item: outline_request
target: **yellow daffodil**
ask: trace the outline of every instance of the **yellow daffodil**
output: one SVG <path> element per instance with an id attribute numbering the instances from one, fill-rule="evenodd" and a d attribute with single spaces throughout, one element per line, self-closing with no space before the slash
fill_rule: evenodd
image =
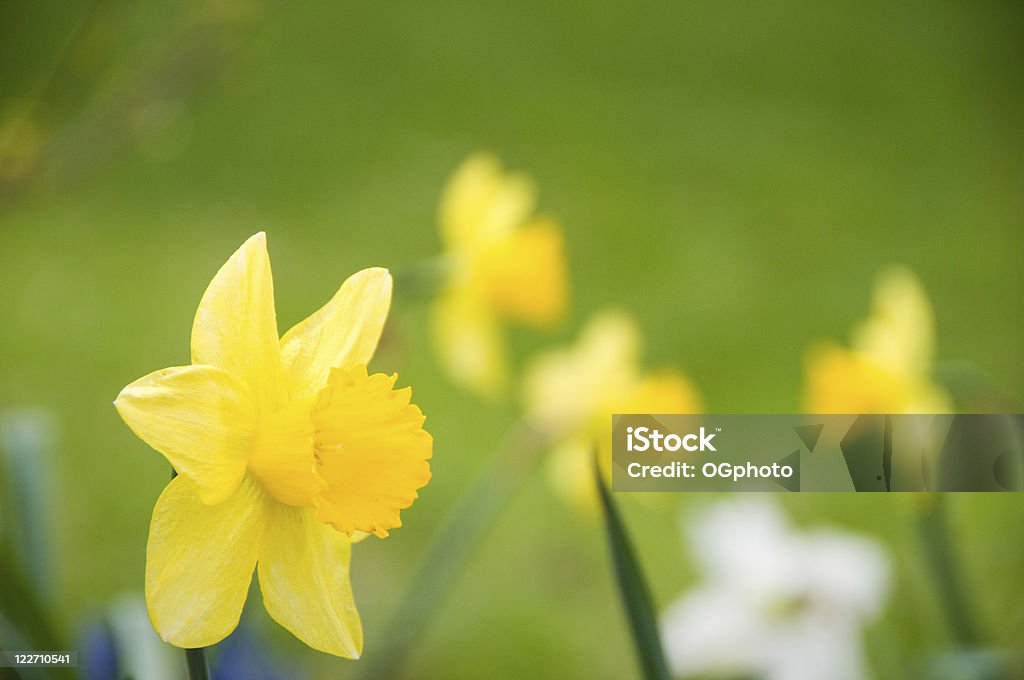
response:
<path id="1" fill-rule="evenodd" d="M 563 235 L 559 224 L 550 218 L 533 216 L 536 192 L 528 176 L 504 172 L 496 157 L 480 153 L 465 160 L 448 181 L 441 200 L 439 218 L 449 280 L 434 310 L 434 335 L 443 366 L 458 385 L 489 398 L 501 394 L 507 381 L 506 354 L 502 331 L 504 321 L 539 327 L 554 325 L 566 314 L 568 291 Z"/>
<path id="2" fill-rule="evenodd" d="M 611 466 L 611 415 L 616 413 L 694 413 L 700 409 L 700 398 L 694 385 L 680 372 L 668 369 L 644 374 L 640 367 L 641 340 L 639 331 L 629 316 L 616 312 L 605 312 L 593 318 L 585 327 L 575 346 L 546 353 L 535 359 L 524 377 L 524 396 L 527 419 L 549 435 L 554 443 L 549 470 L 551 480 L 558 494 L 573 505 L 583 508 L 593 507 L 596 498 L 593 477 L 593 452 L 596 445 L 602 471 L 610 480 Z"/>
<path id="3" fill-rule="evenodd" d="M 804 410 L 809 413 L 947 413 L 952 411 L 951 397 L 931 379 L 934 349 L 934 322 L 931 307 L 922 285 L 913 273 L 903 268 L 893 268 L 880 275 L 875 284 L 872 313 L 869 318 L 856 328 L 849 349 L 834 343 L 823 343 L 811 349 L 806 358 Z"/>
<path id="4" fill-rule="evenodd" d="M 386 537 L 389 529 L 401 526 L 398 510 L 409 507 L 430 476 L 431 436 L 421 428 L 425 417 L 410 401 L 410 388 L 394 389 L 397 375 L 368 374 L 366 366 L 374 352 L 389 309 L 392 283 L 387 269 L 366 269 L 350 277 L 324 307 L 278 338 L 271 272 L 264 233 L 251 237 L 217 273 L 200 302 L 191 333 L 191 365 L 162 369 L 126 386 L 114 403 L 121 417 L 138 436 L 166 457 L 178 474 L 159 496 L 153 513 L 147 550 L 146 599 L 152 623 L 164 640 L 183 648 L 203 647 L 220 641 L 236 627 L 256 567 L 267 613 L 307 645 L 338 656 L 358 658 L 363 634 L 348 578 L 352 536 L 360 531 Z"/>

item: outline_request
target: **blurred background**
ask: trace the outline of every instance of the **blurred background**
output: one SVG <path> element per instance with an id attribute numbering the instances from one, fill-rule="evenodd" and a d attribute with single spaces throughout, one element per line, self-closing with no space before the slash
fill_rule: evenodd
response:
<path id="1" fill-rule="evenodd" d="M 0 395 L 6 450 L 37 449 L 28 482 L 6 485 L 5 508 L 17 487 L 41 502 L 32 514 L 37 587 L 58 632 L 80 649 L 83 631 L 123 596 L 142 592 L 148 516 L 169 475 L 168 464 L 124 427 L 110 404 L 123 385 L 157 368 L 188 363 L 188 332 L 199 298 L 218 267 L 252 232 L 268 231 L 282 331 L 320 307 L 349 273 L 375 264 L 403 272 L 438 254 L 437 203 L 448 174 L 471 152 L 488 148 L 538 182 L 540 210 L 563 223 L 572 280 L 572 312 L 554 332 L 511 329 L 515 367 L 539 350 L 572 341 L 586 317 L 609 305 L 630 311 L 645 335 L 645 363 L 679 367 L 699 386 L 707 410 L 726 413 L 799 411 L 805 349 L 819 339 L 847 340 L 850 326 L 868 312 L 872 280 L 890 262 L 904 263 L 918 274 L 935 307 L 938 377 L 954 392 L 963 381 L 1012 401 L 1024 393 L 1024 125 L 1024 7 L 1014 2 L 640 3 L 585 6 L 578 3 L 164 1 L 68 0 L 59 6 L 14 0 L 0 3 Z M 567 509 L 535 472 L 484 536 L 404 671 L 416 678 L 631 677 L 636 667 L 598 522 Z M 432 481 L 387 541 L 367 540 L 354 551 L 352 576 L 370 655 L 415 563 L 445 514 L 522 411 L 516 397 L 490 404 L 455 389 L 439 371 L 429 340 L 427 300 L 400 287 L 376 364 L 412 387 L 435 440 Z M 874 676 L 898 677 L 955 645 L 919 544 L 914 496 L 801 495 L 780 500 L 797 525 L 834 524 L 877 538 L 894 565 L 889 603 L 866 637 Z M 978 493 L 948 498 L 947 514 L 971 609 L 987 646 L 1009 648 L 1024 644 L 1024 500 Z M 698 578 L 678 521 L 713 498 L 682 496 L 622 505 L 659 608 L 672 601 Z M 309 677 L 351 677 L 359 666 L 312 652 L 268 621 L 258 598 L 250 597 L 245 621 L 275 657 Z"/>

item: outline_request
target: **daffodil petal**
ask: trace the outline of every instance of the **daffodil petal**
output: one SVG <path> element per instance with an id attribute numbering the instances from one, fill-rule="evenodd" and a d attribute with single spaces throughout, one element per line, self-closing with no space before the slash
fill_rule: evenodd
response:
<path id="1" fill-rule="evenodd" d="M 260 232 L 246 241 L 219 270 L 203 295 L 193 323 L 191 342 L 193 363 L 214 365 L 242 378 L 250 387 L 262 411 L 271 412 L 287 398 L 287 387 L 281 363 L 270 262 L 266 247 L 266 235 Z"/>
<path id="2" fill-rule="evenodd" d="M 432 327 L 439 358 L 451 380 L 461 387 L 483 397 L 494 398 L 503 392 L 507 381 L 506 352 L 498 322 L 469 287 L 461 286 L 445 292 L 436 302 L 433 312 Z"/>
<path id="3" fill-rule="evenodd" d="M 321 394 L 314 416 L 319 474 L 329 487 L 317 496 L 317 518 L 350 535 L 361 530 L 386 538 L 389 529 L 401 527 L 400 510 L 409 507 L 417 496 L 417 491 L 431 479 L 428 461 L 432 454 L 432 437 L 422 429 L 424 417 L 419 408 L 410 403 L 411 388 L 393 389 L 397 376 L 380 374 L 368 375 L 364 366 L 348 369 L 336 369 L 332 371 L 328 386 Z"/>
<path id="4" fill-rule="evenodd" d="M 322 308 L 287 332 L 281 341 L 281 355 L 289 375 L 293 398 L 300 398 L 314 395 L 326 382 L 331 368 L 369 363 L 375 351 L 389 311 L 392 291 L 392 277 L 386 268 L 370 268 L 361 271 L 348 278 L 329 302 Z"/>
<path id="5" fill-rule="evenodd" d="M 504 173 L 499 160 L 489 153 L 477 153 L 466 159 L 451 176 L 442 194 L 439 215 L 442 237 L 447 248 L 452 250 L 473 251 L 495 239 L 502 238 L 525 220 L 533 210 L 536 192 L 532 181 L 525 175 L 517 173 Z"/>
<path id="6" fill-rule="evenodd" d="M 220 503 L 235 491 L 244 476 L 252 444 L 256 421 L 256 405 L 246 385 L 226 371 L 213 366 L 191 365 L 160 370 L 143 377 L 124 388 L 114 403 L 123 420 L 142 440 L 164 455 L 177 472 L 195 482 L 197 494 L 206 505 Z"/>
<path id="7" fill-rule="evenodd" d="M 523 382 L 524 404 L 530 418 L 556 433 L 587 428 L 595 417 L 611 413 L 624 397 L 632 392 L 639 378 L 638 371 L 641 340 L 639 330 L 631 318 L 620 312 L 608 311 L 595 316 L 586 324 L 578 340 L 572 347 L 548 351 L 535 358 L 527 368 Z"/>
<path id="8" fill-rule="evenodd" d="M 264 518 L 268 508 L 263 492 L 253 480 L 247 477 L 232 496 L 217 506 L 207 506 L 201 502 L 192 483 L 179 475 L 163 491 L 154 508 L 147 548 L 146 573 L 146 599 L 152 623 L 162 639 L 178 647 L 193 648 L 215 644 L 231 633 L 238 623 L 258 556 Z"/>
<path id="9" fill-rule="evenodd" d="M 258 572 L 266 610 L 276 621 L 303 642 L 314 649 L 346 658 L 359 658 L 363 642 L 361 622 L 354 601 L 349 578 L 351 547 L 349 538 L 331 527 L 316 520 L 313 510 L 276 504 L 266 527 L 259 559 Z"/>
<path id="10" fill-rule="evenodd" d="M 908 269 L 901 267 L 892 267 L 881 274 L 875 282 L 872 304 L 872 315 L 853 332 L 852 346 L 892 372 L 914 377 L 924 377 L 931 369 L 934 350 L 934 322 L 932 309 L 926 292 L 919 279 Z"/>

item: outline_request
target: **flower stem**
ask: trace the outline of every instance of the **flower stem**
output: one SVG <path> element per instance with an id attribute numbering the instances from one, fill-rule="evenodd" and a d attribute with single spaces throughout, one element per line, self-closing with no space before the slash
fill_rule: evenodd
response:
<path id="1" fill-rule="evenodd" d="M 191 648 L 185 650 L 188 675 L 189 680 L 210 680 L 210 676 L 205 652 L 206 648 Z"/>
<path id="2" fill-rule="evenodd" d="M 939 599 L 944 609 L 953 636 L 957 643 L 964 647 L 972 647 L 978 644 L 981 638 L 970 611 L 958 561 L 954 552 L 948 525 L 943 494 L 934 493 L 923 499 L 919 519 L 919 526 L 926 558 L 938 588 Z"/>
<path id="3" fill-rule="evenodd" d="M 443 289 L 448 278 L 452 265 L 448 257 L 441 256 L 425 260 L 396 269 L 394 275 L 396 293 L 407 299 L 416 300 L 422 300 L 434 297 Z"/>

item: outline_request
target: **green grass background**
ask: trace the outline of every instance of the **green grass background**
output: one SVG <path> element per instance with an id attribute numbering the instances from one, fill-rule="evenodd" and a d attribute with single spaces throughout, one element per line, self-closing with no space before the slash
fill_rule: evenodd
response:
<path id="1" fill-rule="evenodd" d="M 798 411 L 804 348 L 818 338 L 844 339 L 851 324 L 866 313 L 872 277 L 889 262 L 904 262 L 920 274 L 937 309 L 939 359 L 968 361 L 1013 395 L 1024 395 L 1024 303 L 1024 151 L 1021 6 L 1013 2 L 517 3 L 351 1 L 91 4 L 75 0 L 54 7 L 18 1 L 0 6 L 0 120 L 40 96 L 34 115 L 44 140 L 39 168 L 0 194 L 0 408 L 52 408 L 62 428 L 52 476 L 56 614 L 69 630 L 119 592 L 141 589 L 149 512 L 168 475 L 167 464 L 122 426 L 110 403 L 124 384 L 154 369 L 187 362 L 190 321 L 205 286 L 221 263 L 251 232 L 268 231 L 282 331 L 321 305 L 349 273 L 369 265 L 405 268 L 438 253 L 435 207 L 445 176 L 474 149 L 490 149 L 537 179 L 542 210 L 565 223 L 573 283 L 572 317 L 555 333 L 512 332 L 518 366 L 538 349 L 571 339 L 589 314 L 610 305 L 629 309 L 645 331 L 649 364 L 680 366 L 698 382 L 711 411 Z M 598 525 L 567 512 L 536 473 L 501 516 L 438 612 L 409 667 L 416 678 L 625 677 L 635 672 Z M 390 539 L 366 541 L 354 552 L 353 581 L 366 628 L 368 655 L 413 563 L 447 509 L 517 416 L 516 403 L 485 405 L 453 389 L 439 372 L 428 346 L 426 305 L 399 291 L 378 366 L 412 386 L 435 438 L 434 479 Z M 789 498 L 788 506 L 801 523 L 833 522 L 873 533 L 890 546 L 897 568 L 891 605 L 869 637 L 878 675 L 892 678 L 927 651 L 950 644 L 913 532 L 914 498 L 827 496 Z M 953 523 L 976 613 L 995 644 L 1015 645 L 1024 639 L 1024 500 L 980 495 L 952 500 Z M 649 507 L 623 504 L 658 604 L 667 603 L 693 580 L 678 528 L 677 512 L 711 500 L 686 497 Z M 345 677 L 355 665 L 318 656 L 269 626 L 277 649 L 324 677 Z M 201 22 L 212 6 L 243 10 L 236 19 Z"/>

